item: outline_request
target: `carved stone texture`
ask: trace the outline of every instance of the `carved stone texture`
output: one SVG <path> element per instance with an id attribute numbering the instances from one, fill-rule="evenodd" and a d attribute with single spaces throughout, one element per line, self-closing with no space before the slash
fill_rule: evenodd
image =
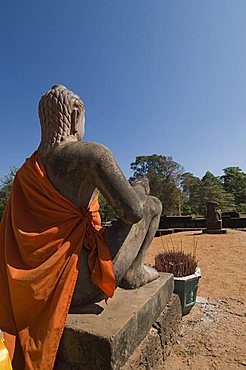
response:
<path id="1" fill-rule="evenodd" d="M 88 207 L 98 189 L 103 195 L 115 211 L 119 218 L 108 231 L 108 242 L 113 262 L 117 283 L 127 288 L 137 288 L 157 278 L 159 274 L 153 268 L 144 265 L 144 258 L 158 227 L 162 208 L 161 202 L 156 198 L 149 195 L 149 187 L 147 179 L 139 180 L 131 186 L 120 169 L 112 153 L 103 145 L 91 142 L 81 142 L 84 132 L 84 105 L 79 97 L 62 85 L 54 85 L 41 99 L 39 105 L 39 113 L 41 125 L 42 137 L 38 151 L 50 181 L 59 192 L 78 207 L 84 206 Z M 71 306 L 97 302 L 105 296 L 91 281 L 90 272 L 87 261 L 87 249 L 82 248 L 79 273 Z"/>

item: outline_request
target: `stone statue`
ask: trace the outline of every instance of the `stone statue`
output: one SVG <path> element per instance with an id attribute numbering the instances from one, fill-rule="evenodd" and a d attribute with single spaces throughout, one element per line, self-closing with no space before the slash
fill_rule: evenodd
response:
<path id="1" fill-rule="evenodd" d="M 212 201 L 207 203 L 207 214 L 206 218 L 207 222 L 207 229 L 210 230 L 215 230 L 220 229 L 222 228 L 221 211 L 217 209 L 218 207 L 218 203 Z"/>
<path id="2" fill-rule="evenodd" d="M 108 231 L 108 243 L 111 253 L 117 285 L 129 289 L 137 288 L 157 278 L 159 273 L 150 266 L 144 264 L 144 258 L 158 227 L 162 208 L 161 202 L 156 198 L 149 195 L 149 185 L 147 179 L 137 180 L 131 186 L 118 166 L 112 153 L 103 145 L 91 142 L 80 142 L 84 134 L 84 105 L 79 97 L 62 85 L 55 85 L 40 100 L 39 109 L 42 137 L 38 151 L 49 179 L 53 186 L 65 197 L 79 207 L 83 205 L 88 207 L 96 192 L 100 191 L 115 211 L 119 219 L 112 224 Z M 79 274 L 73 296 L 72 306 L 93 303 L 100 300 L 104 297 L 103 292 L 92 283 L 87 260 L 88 251 L 83 247 L 80 262 Z"/>

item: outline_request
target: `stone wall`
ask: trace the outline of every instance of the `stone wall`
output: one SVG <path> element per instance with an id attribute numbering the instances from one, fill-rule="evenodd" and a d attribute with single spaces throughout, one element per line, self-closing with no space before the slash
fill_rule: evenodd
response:
<path id="1" fill-rule="evenodd" d="M 162 216 L 160 220 L 159 229 L 192 229 L 196 228 L 201 229 L 206 228 L 206 219 L 204 218 L 193 218 L 190 216 Z M 222 227 L 225 228 L 246 228 L 246 217 L 227 217 L 229 216 L 224 217 L 222 213 Z"/>

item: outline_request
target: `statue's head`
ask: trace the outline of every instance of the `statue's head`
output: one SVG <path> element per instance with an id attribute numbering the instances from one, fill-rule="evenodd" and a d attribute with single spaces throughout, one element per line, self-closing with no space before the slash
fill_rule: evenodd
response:
<path id="1" fill-rule="evenodd" d="M 218 203 L 214 201 L 209 201 L 211 202 L 207 202 L 207 208 L 210 209 L 215 209 L 220 205 Z"/>
<path id="2" fill-rule="evenodd" d="M 50 90 L 43 95 L 39 103 L 39 114 L 41 126 L 42 139 L 40 147 L 44 150 L 46 150 L 57 145 L 65 141 L 72 141 L 81 140 L 84 135 L 84 105 L 80 97 L 75 94 L 64 86 L 60 85 L 54 85 L 51 90 Z"/>

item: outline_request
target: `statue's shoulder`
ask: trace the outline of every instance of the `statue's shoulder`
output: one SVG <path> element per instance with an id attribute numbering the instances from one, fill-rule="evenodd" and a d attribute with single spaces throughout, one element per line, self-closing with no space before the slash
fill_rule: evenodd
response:
<path id="1" fill-rule="evenodd" d="M 75 142 L 71 142 L 61 145 L 54 150 L 53 155 L 54 157 L 73 158 L 73 160 L 78 159 L 86 159 L 89 161 L 99 160 L 103 158 L 113 158 L 113 154 L 111 152 L 107 147 L 102 144 L 93 142 L 84 142 L 79 141 Z"/>
<path id="2" fill-rule="evenodd" d="M 87 154 L 93 157 L 97 157 L 103 155 L 112 155 L 111 151 L 105 146 L 102 144 L 94 142 L 85 142 L 77 141 L 79 142 L 68 143 L 70 144 L 66 145 L 67 149 L 73 151 L 77 151 L 75 152 L 80 153 L 83 155 L 87 155 Z M 65 150 L 65 145 L 64 148 Z"/>
<path id="3" fill-rule="evenodd" d="M 68 142 L 58 146 L 50 152 L 48 154 L 45 158 L 41 158 L 42 161 L 50 178 L 53 178 L 54 183 L 56 181 L 54 178 L 66 178 L 69 183 L 72 174 L 74 182 L 74 175 L 80 173 L 84 179 L 89 173 L 94 173 L 95 169 L 99 173 L 101 173 L 101 169 L 106 162 L 110 168 L 115 161 L 113 155 L 104 145 L 98 143 L 74 141 L 75 142 Z M 80 181 L 82 179 L 76 175 Z"/>

